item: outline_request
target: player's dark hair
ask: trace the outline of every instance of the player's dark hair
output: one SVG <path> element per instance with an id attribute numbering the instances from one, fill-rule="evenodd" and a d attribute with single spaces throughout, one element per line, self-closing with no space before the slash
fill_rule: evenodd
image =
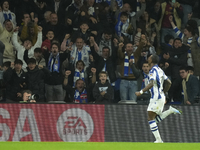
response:
<path id="1" fill-rule="evenodd" d="M 146 62 L 145 60 L 142 64 L 143 67 L 144 64 L 148 64 L 147 60 Z"/>
<path id="2" fill-rule="evenodd" d="M 151 57 L 153 65 L 154 64 L 158 64 L 159 60 L 159 56 L 157 55 L 152 55 Z"/>

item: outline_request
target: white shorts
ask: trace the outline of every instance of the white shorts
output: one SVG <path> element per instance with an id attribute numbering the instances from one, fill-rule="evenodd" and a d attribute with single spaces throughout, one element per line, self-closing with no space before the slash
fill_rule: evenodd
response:
<path id="1" fill-rule="evenodd" d="M 157 114 L 161 114 L 163 110 L 165 102 L 165 97 L 162 98 L 158 100 L 150 99 L 150 102 L 148 106 L 147 111 L 151 111 L 156 113 Z"/>

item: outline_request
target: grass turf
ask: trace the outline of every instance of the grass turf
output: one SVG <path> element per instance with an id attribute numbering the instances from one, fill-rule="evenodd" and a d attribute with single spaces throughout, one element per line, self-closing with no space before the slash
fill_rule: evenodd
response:
<path id="1" fill-rule="evenodd" d="M 123 142 L 97 142 L 48 142 L 0 142 L 0 149 L 3 150 L 189 150 L 187 149 L 194 150 L 199 150 L 200 148 L 200 143 L 164 143 L 160 144 L 148 143 L 143 143 Z"/>

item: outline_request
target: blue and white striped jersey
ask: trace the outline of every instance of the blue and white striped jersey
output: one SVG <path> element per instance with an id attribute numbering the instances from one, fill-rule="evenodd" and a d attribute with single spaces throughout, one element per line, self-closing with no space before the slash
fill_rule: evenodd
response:
<path id="1" fill-rule="evenodd" d="M 159 65 L 154 65 L 156 66 L 153 66 L 149 73 L 149 83 L 152 79 L 154 82 L 153 81 L 153 86 L 150 90 L 151 94 L 151 99 L 158 100 L 164 97 L 165 97 L 163 90 L 163 86 L 164 80 L 167 80 L 168 78 L 165 74 L 163 70 L 159 67 L 157 66 Z"/>

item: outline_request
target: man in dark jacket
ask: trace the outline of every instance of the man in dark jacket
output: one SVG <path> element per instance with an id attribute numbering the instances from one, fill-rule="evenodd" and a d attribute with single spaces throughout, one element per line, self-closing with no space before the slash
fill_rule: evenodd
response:
<path id="1" fill-rule="evenodd" d="M 110 83 L 112 83 L 116 81 L 116 77 L 115 73 L 116 67 L 115 60 L 110 57 L 110 48 L 108 47 L 103 47 L 102 52 L 102 56 L 99 56 L 95 50 L 94 49 L 93 43 L 91 43 L 91 53 L 94 58 L 95 64 L 97 71 L 97 76 L 98 78 L 98 74 L 102 71 L 106 71 L 108 72 L 108 76 Z"/>
<path id="2" fill-rule="evenodd" d="M 167 60 L 167 61 L 171 67 L 171 77 L 172 85 L 169 91 L 169 99 L 173 100 L 174 101 L 181 101 L 181 82 L 182 80 L 179 74 L 179 68 L 183 65 L 187 66 L 187 56 L 189 48 L 188 46 L 182 45 L 182 42 L 180 38 L 176 38 L 174 41 L 174 47 L 170 49 L 169 49 L 168 53 L 164 53 L 163 56 L 164 59 Z"/>
<path id="3" fill-rule="evenodd" d="M 89 44 L 89 39 L 92 34 L 92 33 L 96 33 L 96 31 L 92 31 L 90 30 L 87 22 L 82 22 L 80 25 L 80 26 L 79 30 L 75 31 L 72 35 L 71 40 L 74 44 L 75 43 L 77 38 L 81 37 L 84 41 L 84 43 Z"/>
<path id="4" fill-rule="evenodd" d="M 66 17 L 71 19 L 72 20 L 72 24 L 73 28 L 78 28 L 79 26 L 78 27 L 79 23 L 80 8 L 82 5 L 82 1 L 80 0 L 73 0 L 75 1 L 70 4 L 72 5 L 70 5 L 66 8 L 65 15 Z"/>
<path id="5" fill-rule="evenodd" d="M 46 77 L 45 79 L 45 83 L 46 97 L 47 101 L 54 101 L 54 94 L 57 101 L 62 101 L 64 100 L 63 95 L 63 85 L 62 87 L 64 77 L 62 67 L 63 62 L 67 59 L 69 60 L 69 54 L 67 53 L 59 53 L 60 49 L 60 45 L 57 43 L 52 43 L 51 48 L 51 53 L 48 53 L 47 49 L 44 54 L 44 55 L 46 62 L 47 69 L 44 69 Z"/>
<path id="6" fill-rule="evenodd" d="M 191 75 L 188 70 L 187 67 L 181 67 L 179 70 L 180 75 L 183 80 L 182 79 L 182 84 L 184 95 L 184 104 L 189 105 L 191 105 L 195 103 L 195 97 L 199 95 L 199 81 L 196 76 Z"/>
<path id="7" fill-rule="evenodd" d="M 27 63 L 28 67 L 27 68 L 28 73 L 27 71 L 26 75 L 27 73 L 26 77 L 27 75 L 26 82 L 28 91 L 29 90 L 34 94 L 40 95 L 39 96 L 39 100 L 38 98 L 37 102 L 44 101 L 44 75 L 43 71 L 38 68 L 38 66 L 36 66 L 36 60 L 34 58 L 30 58 Z"/>
<path id="8" fill-rule="evenodd" d="M 72 31 L 72 27 L 71 24 L 63 25 L 64 24 L 59 24 L 58 21 L 58 17 L 56 13 L 51 13 L 50 18 L 50 22 L 46 23 L 48 24 L 43 25 L 43 35 L 46 35 L 47 33 L 47 31 L 52 30 L 54 33 L 54 38 L 58 40 L 59 40 L 60 44 L 62 42 L 66 34 L 66 33 L 70 33 Z"/>
<path id="9" fill-rule="evenodd" d="M 22 69 L 23 62 L 21 60 L 17 59 L 14 63 L 14 68 L 11 72 L 9 68 L 4 74 L 4 79 L 6 86 L 6 102 L 19 102 L 21 99 L 21 94 L 22 90 L 26 87 L 25 80 L 26 82 L 26 74 Z"/>

